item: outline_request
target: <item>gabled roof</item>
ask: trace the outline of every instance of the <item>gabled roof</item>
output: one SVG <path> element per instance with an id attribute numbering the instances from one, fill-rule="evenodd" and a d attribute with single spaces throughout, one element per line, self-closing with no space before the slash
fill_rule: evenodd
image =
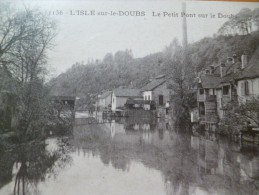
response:
<path id="1" fill-rule="evenodd" d="M 246 79 L 250 79 L 254 78 L 259 77 L 259 46 L 253 55 L 246 68 L 245 68 L 241 71 L 239 73 L 236 77 L 235 79 L 238 80 Z"/>
<path id="2" fill-rule="evenodd" d="M 218 88 L 216 87 L 220 84 L 221 78 L 221 77 L 213 75 L 208 74 L 204 74 L 206 75 L 202 75 L 200 78 L 201 80 L 201 84 L 203 88 Z"/>
<path id="3" fill-rule="evenodd" d="M 142 97 L 140 93 L 140 90 L 139 89 L 135 89 L 121 88 L 116 88 L 118 89 L 114 89 L 113 92 L 115 95 L 115 96 L 120 97 Z"/>
<path id="4" fill-rule="evenodd" d="M 105 91 L 107 92 L 103 92 L 100 96 L 100 99 L 103 99 L 110 95 L 112 92 L 113 91 Z"/>
<path id="5" fill-rule="evenodd" d="M 159 86 L 166 82 L 166 80 L 164 76 L 160 76 L 162 77 L 157 77 L 153 80 L 143 87 L 142 86 L 141 91 L 151 91 L 158 87 Z"/>

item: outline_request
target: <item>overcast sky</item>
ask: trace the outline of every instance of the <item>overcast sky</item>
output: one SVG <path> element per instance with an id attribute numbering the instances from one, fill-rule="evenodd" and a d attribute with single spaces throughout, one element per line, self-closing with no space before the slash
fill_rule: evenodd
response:
<path id="1" fill-rule="evenodd" d="M 62 10 L 63 16 L 51 16 L 57 20 L 59 28 L 59 32 L 55 42 L 56 46 L 49 54 L 49 63 L 54 75 L 56 75 L 67 70 L 73 63 L 82 61 L 87 62 L 89 58 L 98 59 L 102 59 L 106 53 L 110 52 L 114 54 L 118 50 L 132 49 L 134 57 L 140 57 L 163 50 L 175 37 L 182 41 L 182 17 L 156 17 L 152 16 L 152 12 L 166 12 L 170 13 L 177 12 L 181 12 L 181 2 L 173 0 L 168 1 L 146 0 L 133 1 L 131 0 L 97 0 L 81 0 L 73 1 L 55 0 L 21 1 L 15 0 L 19 8 L 23 3 L 32 7 L 39 7 L 48 13 L 51 11 Z M 221 19 L 217 18 L 217 13 L 230 14 L 235 14 L 243 8 L 247 7 L 252 9 L 259 7 L 259 3 L 238 3 L 216 2 L 202 2 L 188 1 L 186 4 L 186 12 L 192 14 L 196 14 L 196 18 L 187 18 L 188 30 L 188 42 L 192 43 L 206 36 L 212 36 L 227 19 Z M 74 14 L 76 10 L 95 10 L 95 15 L 97 12 L 124 11 L 144 11 L 146 16 L 142 17 L 111 16 L 88 16 L 70 15 L 71 10 Z M 211 13 L 216 15 L 216 19 L 206 18 L 198 18 L 198 14 L 209 14 Z"/>

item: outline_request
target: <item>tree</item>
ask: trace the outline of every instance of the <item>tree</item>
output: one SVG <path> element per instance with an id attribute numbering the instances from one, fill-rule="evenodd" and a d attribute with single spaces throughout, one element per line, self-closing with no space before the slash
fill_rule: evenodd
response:
<path id="1" fill-rule="evenodd" d="M 108 53 L 104 56 L 103 61 L 103 63 L 107 65 L 111 65 L 113 62 L 113 57 L 112 53 Z"/>
<path id="2" fill-rule="evenodd" d="M 16 12 L 12 10 L 10 4 L 1 3 L 1 8 L 7 8 L 0 10 L 1 17 L 0 24 L 0 68 L 15 85 L 16 90 L 11 92 L 16 94 L 18 105 L 18 118 L 19 130 L 22 134 L 26 134 L 29 129 L 35 128 L 35 124 L 39 122 L 45 114 L 41 111 L 46 111 L 47 102 L 46 97 L 46 91 L 44 88 L 44 81 L 46 73 L 47 57 L 47 52 L 51 47 L 56 34 L 56 23 L 38 10 L 29 9 L 25 7 L 23 11 Z"/>
<path id="3" fill-rule="evenodd" d="M 239 133 L 240 130 L 243 130 L 247 128 L 247 124 L 248 122 L 252 124 L 254 126 L 259 126 L 259 99 L 254 98 L 240 105 L 237 101 L 229 103 L 227 106 L 224 119 L 223 118 L 222 124 L 221 126 L 224 131 L 224 133 L 233 134 Z"/>
<path id="4" fill-rule="evenodd" d="M 259 11 L 259 9 L 251 10 L 247 8 L 245 8 L 240 11 L 240 12 L 223 24 L 223 25 L 219 30 L 218 32 L 221 34 L 228 34 L 226 35 L 233 34 L 239 34 L 246 35 L 250 34 L 253 30 L 253 26 L 257 26 L 258 29 Z"/>
<path id="5" fill-rule="evenodd" d="M 193 81 L 194 77 L 194 70 L 192 66 L 191 62 L 188 56 L 188 50 L 184 50 L 178 43 L 179 42 L 175 40 L 168 49 L 165 53 L 167 54 L 167 58 L 165 63 L 167 63 L 167 67 L 169 67 L 172 82 L 170 86 L 173 92 L 172 99 L 174 114 L 176 120 L 176 124 L 180 125 L 185 123 L 189 121 L 189 114 L 190 110 L 195 104 L 193 92 L 191 89 L 191 85 Z M 171 56 L 169 55 L 171 52 Z"/>

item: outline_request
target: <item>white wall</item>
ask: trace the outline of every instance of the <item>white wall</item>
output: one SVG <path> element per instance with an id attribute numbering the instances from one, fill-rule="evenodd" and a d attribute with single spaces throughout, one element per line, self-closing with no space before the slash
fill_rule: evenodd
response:
<path id="1" fill-rule="evenodd" d="M 220 119 L 224 118 L 223 117 L 223 113 L 224 115 L 222 108 L 221 110 L 222 106 L 222 101 L 221 103 L 222 97 L 222 89 L 220 88 L 221 89 L 216 89 L 216 93 L 217 105 L 217 112 Z"/>
<path id="2" fill-rule="evenodd" d="M 116 97 L 114 93 L 112 93 L 112 109 L 111 107 L 112 111 L 114 111 L 119 107 L 124 107 L 124 105 L 126 102 L 128 98 L 129 97 Z"/>
<path id="3" fill-rule="evenodd" d="M 144 100 L 153 100 L 152 97 L 153 99 L 152 95 L 152 91 L 145 91 L 144 90 L 143 95 Z"/>
<path id="4" fill-rule="evenodd" d="M 239 98 L 239 102 L 245 101 L 251 98 L 252 97 L 259 96 L 259 78 L 254 78 L 256 79 L 252 79 L 242 80 L 238 81 L 237 86 L 237 93 Z M 249 95 L 242 94 L 242 93 L 241 89 L 242 90 L 241 86 L 243 82 L 243 85 L 245 81 L 248 81 L 249 89 Z"/>

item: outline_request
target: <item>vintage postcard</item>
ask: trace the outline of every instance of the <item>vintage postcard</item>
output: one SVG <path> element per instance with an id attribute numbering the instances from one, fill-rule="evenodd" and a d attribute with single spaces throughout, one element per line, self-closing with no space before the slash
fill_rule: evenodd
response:
<path id="1" fill-rule="evenodd" d="M 0 195 L 145 195 L 210 195 L 259 194 L 259 2 L 226 1 L 122 0 L 0 0 Z"/>

